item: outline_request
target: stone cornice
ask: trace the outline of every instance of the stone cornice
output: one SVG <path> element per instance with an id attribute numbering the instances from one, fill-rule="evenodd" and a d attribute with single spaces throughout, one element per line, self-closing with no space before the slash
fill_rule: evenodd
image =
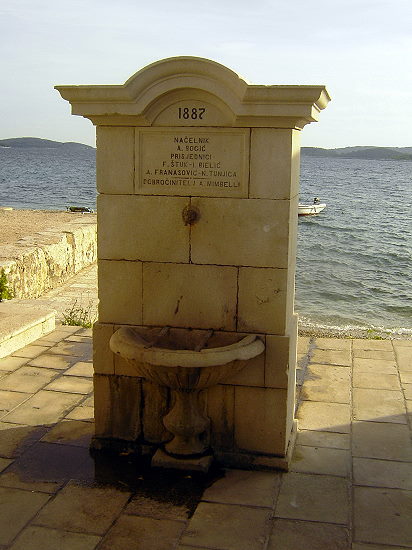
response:
<path id="1" fill-rule="evenodd" d="M 177 57 L 159 61 L 144 68 L 135 74 L 122 85 L 56 86 L 62 97 L 72 104 L 72 113 L 90 119 L 94 124 L 148 126 L 170 126 L 170 121 L 162 113 L 182 100 L 201 102 L 213 106 L 214 116 L 211 122 L 205 121 L 205 126 L 266 127 L 301 128 L 306 124 L 318 120 L 319 111 L 325 108 L 330 99 L 325 86 L 250 85 L 231 70 L 215 62 L 205 59 L 193 57 Z"/>

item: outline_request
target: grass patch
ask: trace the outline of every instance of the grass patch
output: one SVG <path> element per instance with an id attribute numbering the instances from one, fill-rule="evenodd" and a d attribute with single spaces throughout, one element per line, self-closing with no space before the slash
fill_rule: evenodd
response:
<path id="1" fill-rule="evenodd" d="M 62 324 L 70 326 L 80 326 L 84 328 L 91 328 L 96 320 L 96 318 L 93 312 L 93 304 L 91 300 L 87 306 L 82 306 L 75 300 L 74 304 L 62 314 L 63 316 L 63 320 Z"/>

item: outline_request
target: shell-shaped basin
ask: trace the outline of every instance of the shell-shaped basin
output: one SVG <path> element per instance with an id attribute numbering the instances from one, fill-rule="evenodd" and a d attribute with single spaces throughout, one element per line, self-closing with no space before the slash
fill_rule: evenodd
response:
<path id="1" fill-rule="evenodd" d="M 249 335 L 236 342 L 226 345 L 213 347 L 202 347 L 202 343 L 205 339 L 205 333 L 199 335 L 199 331 L 188 331 L 184 347 L 179 348 L 178 342 L 173 342 L 167 331 L 162 335 L 162 331 L 153 338 L 146 339 L 135 329 L 128 327 L 122 327 L 115 332 L 110 340 L 110 347 L 112 351 L 128 361 L 136 369 L 136 374 L 159 384 L 174 389 L 186 391 L 200 390 L 222 382 L 242 369 L 249 360 L 261 354 L 264 350 L 264 343 L 255 335 Z"/>

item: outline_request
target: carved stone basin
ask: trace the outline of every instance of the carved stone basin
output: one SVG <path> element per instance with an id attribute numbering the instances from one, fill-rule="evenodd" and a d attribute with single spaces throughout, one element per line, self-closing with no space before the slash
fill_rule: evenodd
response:
<path id="1" fill-rule="evenodd" d="M 175 436 L 165 446 L 165 451 L 179 462 L 179 458 L 198 457 L 208 452 L 208 446 L 200 436 L 208 430 L 210 421 L 204 414 L 199 404 L 198 394 L 202 390 L 222 382 L 240 371 L 249 360 L 264 352 L 264 343 L 254 335 L 248 335 L 228 345 L 211 345 L 213 332 L 170 329 L 167 327 L 149 337 L 143 335 L 133 328 L 123 327 L 116 331 L 111 338 L 110 343 L 111 350 L 125 359 L 134 367 L 137 375 L 171 389 L 173 394 L 173 407 L 163 419 L 164 426 Z M 176 463 L 173 467 L 184 467 Z M 166 467 L 172 467 L 169 460 Z"/>

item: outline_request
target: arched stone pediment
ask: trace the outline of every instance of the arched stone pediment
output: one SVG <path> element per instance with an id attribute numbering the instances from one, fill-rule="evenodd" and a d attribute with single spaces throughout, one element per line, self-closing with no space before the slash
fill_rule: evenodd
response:
<path id="1" fill-rule="evenodd" d="M 73 113 L 88 118 L 97 125 L 172 126 L 177 123 L 184 126 L 215 126 L 300 128 L 310 122 L 317 120 L 317 113 L 326 106 L 329 96 L 323 86 L 257 86 L 249 84 L 230 69 L 211 60 L 194 57 L 175 57 L 156 62 L 138 71 L 122 85 L 90 86 L 55 86 L 62 96 L 71 103 Z"/>

